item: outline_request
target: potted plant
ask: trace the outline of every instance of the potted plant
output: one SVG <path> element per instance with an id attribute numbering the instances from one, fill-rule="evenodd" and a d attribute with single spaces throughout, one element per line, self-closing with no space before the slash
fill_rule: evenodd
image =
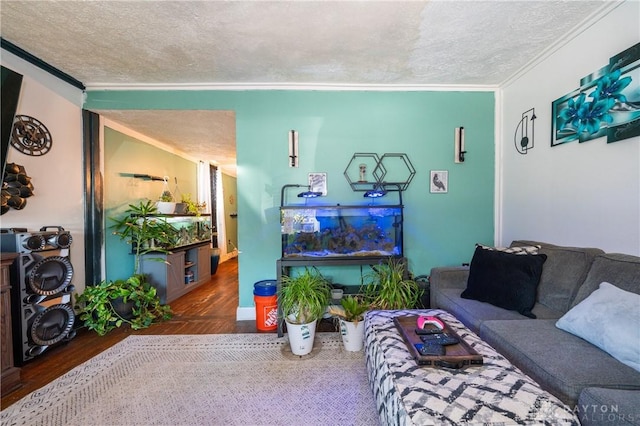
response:
<path id="1" fill-rule="evenodd" d="M 296 355 L 306 355 L 312 351 L 317 321 L 324 313 L 329 302 L 331 289 L 329 282 L 323 277 L 317 269 L 305 268 L 304 272 L 294 276 L 283 276 L 278 300 L 286 325 L 292 352 Z"/>
<path id="2" fill-rule="evenodd" d="M 405 262 L 399 259 L 390 258 L 386 263 L 380 264 L 373 267 L 371 272 L 367 277 L 369 284 L 363 286 L 363 292 L 366 296 L 372 308 L 385 310 L 398 309 L 412 309 L 416 307 L 419 301 L 423 291 L 420 287 L 417 282 L 409 277 L 409 273 L 405 269 Z"/>
<path id="3" fill-rule="evenodd" d="M 157 209 L 159 214 L 173 214 L 176 209 L 176 205 L 173 195 L 169 189 L 168 182 L 169 177 L 164 175 L 163 182 L 163 190 L 156 204 Z"/>
<path id="4" fill-rule="evenodd" d="M 142 255 L 154 252 L 168 253 L 170 248 L 175 245 L 177 237 L 177 232 L 175 228 L 164 219 L 156 217 L 158 211 L 154 203 L 149 200 L 144 200 L 135 205 L 130 204 L 122 217 L 118 218 L 110 218 L 113 222 L 111 227 L 114 231 L 114 234 L 119 236 L 119 238 L 132 246 L 134 257 L 134 274 L 138 274 L 140 270 L 140 262 Z"/>
<path id="5" fill-rule="evenodd" d="M 156 203 L 157 212 L 161 214 L 173 214 L 176 209 L 176 204 L 172 195 L 170 191 L 163 191 L 163 192 Z"/>
<path id="6" fill-rule="evenodd" d="M 185 213 L 195 215 L 200 215 L 201 210 L 205 208 L 206 203 L 198 203 L 192 200 L 190 192 L 182 195 L 181 200 L 181 204 L 185 204 Z"/>
<path id="7" fill-rule="evenodd" d="M 354 295 L 350 295 L 341 299 L 341 306 L 329 306 L 329 313 L 338 319 L 341 334 L 346 351 L 360 351 L 364 343 L 364 314 L 369 309 L 369 305 L 362 296 Z"/>
<path id="8" fill-rule="evenodd" d="M 76 296 L 76 302 L 80 310 L 80 318 L 88 329 L 94 331 L 101 336 L 125 323 L 135 330 L 148 327 L 154 322 L 169 319 L 172 315 L 170 307 L 166 305 L 161 305 L 156 293 L 156 289 L 147 283 L 144 276 L 138 274 L 130 277 L 125 280 L 120 279 L 113 281 L 104 281 L 94 286 L 87 286 L 82 294 Z"/>
<path id="9" fill-rule="evenodd" d="M 161 305 L 155 288 L 148 283 L 145 276 L 140 273 L 140 263 L 143 255 L 153 252 L 166 252 L 175 243 L 176 230 L 167 222 L 154 216 L 158 212 L 153 201 L 140 201 L 138 205 L 130 205 L 122 218 L 112 218 L 114 233 L 133 248 L 134 260 L 134 272 L 129 278 L 112 281 L 104 281 L 94 286 L 87 286 L 82 294 L 76 296 L 76 306 L 79 311 L 80 317 L 88 328 L 102 335 L 126 322 L 134 329 L 147 327 L 157 320 L 163 320 L 171 317 L 170 307 Z M 162 260 L 151 258 L 149 260 Z"/>

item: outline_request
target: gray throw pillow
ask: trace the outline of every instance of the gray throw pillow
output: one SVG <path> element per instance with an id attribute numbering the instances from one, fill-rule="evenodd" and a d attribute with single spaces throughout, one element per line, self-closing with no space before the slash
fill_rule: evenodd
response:
<path id="1" fill-rule="evenodd" d="M 593 291 L 589 296 L 570 310 L 556 322 L 556 326 L 589 342 L 605 351 L 618 360 L 640 372 L 640 295 L 623 290 L 607 282 L 602 282 L 597 290 Z"/>

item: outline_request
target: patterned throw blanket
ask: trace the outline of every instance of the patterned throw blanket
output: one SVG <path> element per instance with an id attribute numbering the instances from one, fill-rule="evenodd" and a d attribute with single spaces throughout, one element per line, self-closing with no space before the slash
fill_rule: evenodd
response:
<path id="1" fill-rule="evenodd" d="M 441 310 L 406 310 L 402 311 L 369 311 L 365 319 L 365 338 L 367 371 L 382 424 L 392 425 L 523 425 L 579 425 L 578 419 L 572 411 L 558 399 L 540 388 L 540 386 L 462 324 L 453 315 Z M 394 316 L 419 315 L 438 315 L 483 357 L 484 365 L 457 369 L 437 367 L 418 366 L 411 356 L 393 321 Z"/>

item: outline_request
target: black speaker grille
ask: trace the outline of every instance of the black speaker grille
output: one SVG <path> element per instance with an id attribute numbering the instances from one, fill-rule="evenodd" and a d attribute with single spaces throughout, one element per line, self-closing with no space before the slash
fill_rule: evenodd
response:
<path id="1" fill-rule="evenodd" d="M 36 345 L 47 346 L 52 345 L 59 342 L 68 336 L 73 326 L 75 318 L 74 312 L 69 304 L 58 304 L 50 307 L 39 313 L 34 319 L 31 326 L 31 338 Z"/>
<path id="2" fill-rule="evenodd" d="M 68 257 L 58 256 L 50 256 L 42 259 L 35 264 L 29 273 L 28 282 L 31 290 L 38 294 L 49 296 L 60 292 L 71 283 L 73 275 L 73 268 Z"/>

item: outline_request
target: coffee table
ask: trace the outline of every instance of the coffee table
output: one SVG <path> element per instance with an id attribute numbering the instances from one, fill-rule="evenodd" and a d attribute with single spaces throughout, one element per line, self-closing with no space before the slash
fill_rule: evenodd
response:
<path id="1" fill-rule="evenodd" d="M 365 317 L 365 352 L 368 375 L 382 424 L 393 425 L 441 425 L 486 424 L 514 425 L 518 424 L 579 425 L 577 416 L 556 397 L 547 392 L 461 323 L 452 315 L 442 310 L 415 310 L 369 311 Z M 408 315 L 435 315 L 441 317 L 468 344 L 483 357 L 483 365 L 455 369 L 418 365 L 409 351 L 392 318 Z"/>

